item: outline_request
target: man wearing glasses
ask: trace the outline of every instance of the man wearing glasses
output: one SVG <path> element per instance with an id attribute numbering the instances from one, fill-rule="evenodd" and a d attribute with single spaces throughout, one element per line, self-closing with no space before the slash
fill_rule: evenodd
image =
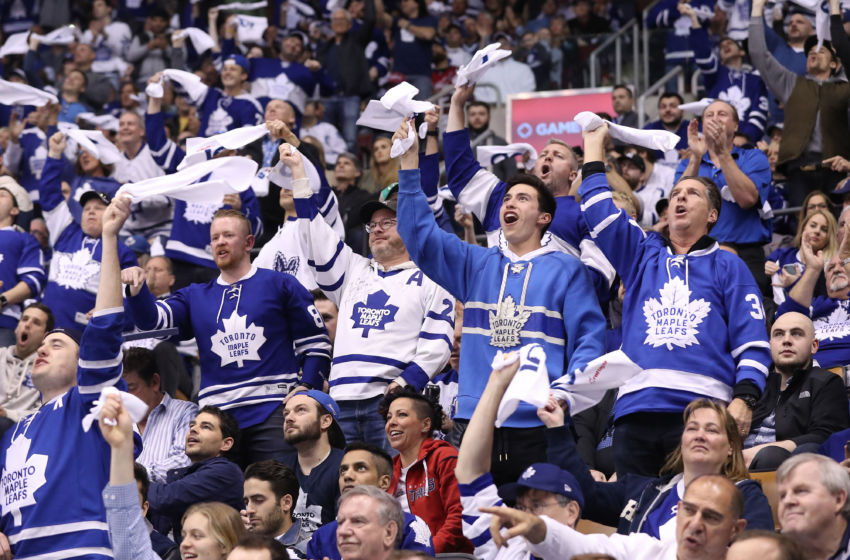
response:
<path id="1" fill-rule="evenodd" d="M 454 326 L 454 298 L 429 278 L 412 262 L 396 228 L 397 183 L 382 190 L 378 200 L 367 201 L 360 209 L 360 218 L 366 226 L 371 258 L 361 257 L 337 237 L 322 218 L 308 182 L 299 152 L 285 144 L 280 147 L 281 161 L 292 170 L 295 207 L 299 219 L 308 221 L 307 227 L 300 227 L 305 256 L 319 288 L 339 309 L 333 360 L 329 378 L 330 394 L 340 407 L 339 423 L 348 441 L 366 441 L 389 450 L 381 416 L 376 412 L 383 395 L 409 385 L 419 391 L 441 370 L 449 358 Z"/>

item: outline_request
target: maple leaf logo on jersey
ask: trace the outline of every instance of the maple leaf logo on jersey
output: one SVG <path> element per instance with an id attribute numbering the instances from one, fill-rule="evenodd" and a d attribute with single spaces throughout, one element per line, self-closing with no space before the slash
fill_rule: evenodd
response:
<path id="1" fill-rule="evenodd" d="M 410 523 L 409 527 L 414 531 L 414 541 L 423 546 L 429 546 L 431 543 L 431 533 L 427 524 L 419 516 L 414 516 L 414 520 Z"/>
<path id="2" fill-rule="evenodd" d="M 273 270 L 290 274 L 294 276 L 297 275 L 300 260 L 298 256 L 287 258 L 282 252 L 278 251 L 275 255 L 273 265 Z"/>
<path id="3" fill-rule="evenodd" d="M 56 262 L 56 273 L 55 280 L 60 286 L 71 289 L 86 289 L 90 282 L 98 276 L 100 271 L 100 263 L 93 260 L 90 252 L 83 247 L 73 253 L 59 253 L 54 259 Z"/>
<path id="4" fill-rule="evenodd" d="M 397 306 L 388 304 L 389 297 L 382 289 L 376 292 L 368 295 L 365 302 L 359 302 L 353 306 L 351 318 L 354 323 L 354 328 L 363 328 L 362 337 L 368 337 L 370 329 L 379 330 L 385 330 L 386 325 L 394 320 L 396 314 L 399 308 Z"/>
<path id="5" fill-rule="evenodd" d="M 243 366 L 245 360 L 260 360 L 258 352 L 260 348 L 266 340 L 263 327 L 259 327 L 252 323 L 247 326 L 246 315 L 239 315 L 235 309 L 230 317 L 222 320 L 224 331 L 218 329 L 211 339 L 212 351 L 220 357 L 222 367 L 235 362 L 239 367 Z"/>
<path id="6" fill-rule="evenodd" d="M 212 222 L 213 216 L 217 210 L 221 208 L 221 203 L 203 203 L 187 202 L 183 217 L 188 221 L 200 224 L 208 224 Z"/>
<path id="7" fill-rule="evenodd" d="M 719 94 L 718 98 L 728 103 L 736 109 L 739 119 L 743 120 L 744 117 L 751 104 L 751 100 L 745 96 L 743 91 L 737 86 L 732 86 Z"/>
<path id="8" fill-rule="evenodd" d="M 22 521 L 21 508 L 36 504 L 35 492 L 46 483 L 45 472 L 48 459 L 47 455 L 39 454 L 29 455 L 31 440 L 24 435 L 20 435 L 12 442 L 7 451 L 6 458 L 6 463 L 3 467 L 0 483 L 3 489 L 4 497 L 2 504 L 2 510 L 4 514 L 12 514 L 15 526 L 20 526 Z"/>
<path id="9" fill-rule="evenodd" d="M 682 348 L 699 343 L 696 337 L 699 333 L 698 327 L 710 311 L 710 303 L 702 299 L 690 301 L 691 291 L 681 278 L 673 277 L 660 290 L 660 301 L 655 298 L 650 298 L 644 303 L 643 310 L 647 324 L 645 343 L 656 347 L 666 345 L 668 350 L 672 350 L 674 345 Z"/>
<path id="10" fill-rule="evenodd" d="M 817 339 L 822 342 L 827 340 L 840 339 L 850 335 L 850 315 L 845 307 L 840 304 L 832 312 L 829 316 L 820 318 L 814 321 L 814 325 Z"/>
<path id="11" fill-rule="evenodd" d="M 0 263 L 2 263 L 4 259 L 4 256 L 1 252 L 0 254 Z"/>
<path id="12" fill-rule="evenodd" d="M 210 136 L 221 133 L 226 132 L 231 124 L 233 124 L 233 119 L 229 113 L 221 107 L 219 107 L 211 113 L 208 120 L 208 124 L 205 135 Z"/>
<path id="13" fill-rule="evenodd" d="M 531 314 L 531 311 L 522 306 L 517 306 L 512 296 L 509 295 L 500 302 L 497 312 L 490 311 L 489 318 L 491 333 L 490 345 L 501 348 L 510 348 L 521 344 L 520 335 L 521 331 Z"/>

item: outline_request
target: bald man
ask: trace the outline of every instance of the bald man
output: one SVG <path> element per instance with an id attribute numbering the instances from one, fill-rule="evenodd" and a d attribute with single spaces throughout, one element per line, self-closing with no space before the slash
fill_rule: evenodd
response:
<path id="1" fill-rule="evenodd" d="M 789 455 L 807 452 L 816 452 L 821 443 L 832 433 L 850 426 L 850 416 L 843 378 L 812 363 L 819 346 L 812 321 L 802 313 L 788 312 L 778 317 L 770 330 L 770 345 L 773 367 L 768 377 L 765 391 L 753 410 L 752 428 L 745 442 L 744 456 L 751 470 L 775 470 Z"/>

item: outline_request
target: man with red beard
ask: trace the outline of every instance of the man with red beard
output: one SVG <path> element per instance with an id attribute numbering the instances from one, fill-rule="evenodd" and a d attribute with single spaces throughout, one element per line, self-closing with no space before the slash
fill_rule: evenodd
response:
<path id="1" fill-rule="evenodd" d="M 282 400 L 297 382 L 299 370 L 304 380 L 320 386 L 329 369 L 330 343 L 321 315 L 313 304 L 312 297 L 291 275 L 255 267 L 249 259 L 254 243 L 249 220 L 236 210 L 220 210 L 213 217 L 210 243 L 214 260 L 221 273 L 215 280 L 202 284 L 191 284 L 162 301 L 156 301 L 145 285 L 143 270 L 138 268 L 123 271 L 122 279 L 131 286 L 128 301 L 137 325 L 143 329 L 179 328 L 178 339 L 196 338 L 201 362 L 200 406 L 214 405 L 231 412 L 238 421 L 244 443 L 238 462 L 243 465 L 280 456 L 288 450 L 280 437 L 283 427 Z"/>

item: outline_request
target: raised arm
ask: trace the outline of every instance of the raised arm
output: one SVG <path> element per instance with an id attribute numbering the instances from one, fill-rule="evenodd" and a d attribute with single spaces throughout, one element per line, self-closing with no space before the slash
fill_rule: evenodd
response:
<path id="1" fill-rule="evenodd" d="M 111 452 L 109 485 L 104 489 L 102 494 L 106 511 L 106 516 L 114 557 L 130 560 L 156 560 L 158 557 L 152 548 L 151 542 L 140 503 L 138 491 L 134 476 L 132 421 L 123 405 L 120 395 L 107 395 L 99 420 L 101 433 L 110 446 Z"/>
<path id="2" fill-rule="evenodd" d="M 796 84 L 798 75 L 784 67 L 768 50 L 765 37 L 763 12 L 765 0 L 753 0 L 749 29 L 749 52 L 753 65 L 758 71 L 767 86 L 781 102 L 786 102 Z"/>

